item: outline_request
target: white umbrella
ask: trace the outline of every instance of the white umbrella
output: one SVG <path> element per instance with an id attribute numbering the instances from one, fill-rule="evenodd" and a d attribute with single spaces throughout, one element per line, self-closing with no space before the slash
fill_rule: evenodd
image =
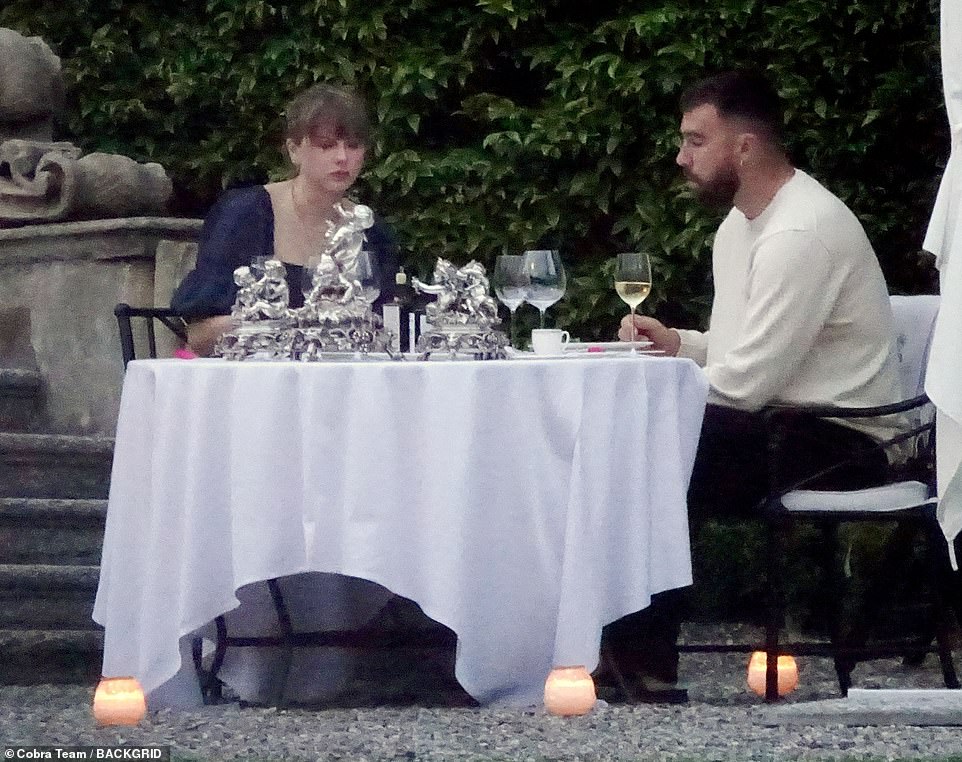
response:
<path id="1" fill-rule="evenodd" d="M 962 227 L 959 222 L 962 211 L 962 3 L 957 0 L 941 0 L 941 54 L 944 92 L 951 133 L 951 151 L 923 245 L 924 249 L 936 255 L 940 278 L 941 302 L 928 364 L 925 389 L 937 408 L 937 476 L 940 501 L 938 511 L 939 521 L 948 542 L 953 568 L 957 568 L 952 542 L 962 529 L 962 395 L 962 351 L 958 348 L 962 335 Z"/>

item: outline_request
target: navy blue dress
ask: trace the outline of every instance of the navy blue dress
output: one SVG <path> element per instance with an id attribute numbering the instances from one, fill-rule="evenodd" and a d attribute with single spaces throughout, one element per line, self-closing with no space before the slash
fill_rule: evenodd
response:
<path id="1" fill-rule="evenodd" d="M 196 320 L 230 313 L 238 290 L 233 278 L 234 269 L 249 264 L 258 256 L 274 257 L 274 217 L 269 194 L 263 185 L 229 191 L 220 198 L 207 215 L 201 233 L 196 267 L 184 279 L 172 297 L 171 306 L 187 319 Z M 395 274 L 400 266 L 398 249 L 389 228 L 379 219 L 366 232 L 366 248 L 373 252 L 381 290 L 374 306 L 377 310 L 394 296 Z M 285 263 L 291 308 L 303 306 L 303 266 Z"/>

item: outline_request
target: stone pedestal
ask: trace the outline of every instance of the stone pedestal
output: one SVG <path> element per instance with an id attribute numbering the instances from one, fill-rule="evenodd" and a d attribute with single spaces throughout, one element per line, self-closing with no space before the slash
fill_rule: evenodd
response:
<path id="1" fill-rule="evenodd" d="M 133 218 L 39 225 L 0 231 L 0 303 L 8 310 L 28 311 L 29 351 L 20 342 L 11 345 L 19 355 L 32 355 L 45 383 L 45 408 L 41 423 L 42 430 L 59 433 L 112 435 L 115 427 L 123 370 L 114 307 L 121 300 L 135 306 L 167 305 L 175 285 L 193 265 L 195 242 L 201 223 L 199 219 Z M 0 357 L 0 367 L 18 365 L 11 357 Z"/>

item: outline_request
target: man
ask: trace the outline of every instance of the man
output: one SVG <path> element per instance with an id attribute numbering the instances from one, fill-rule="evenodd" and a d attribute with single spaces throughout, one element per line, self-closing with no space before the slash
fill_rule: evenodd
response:
<path id="1" fill-rule="evenodd" d="M 623 341 L 641 335 L 669 355 L 690 357 L 703 366 L 712 386 L 689 492 L 689 509 L 695 524 L 707 514 L 746 514 L 760 503 L 767 489 L 764 442 L 758 410 L 771 403 L 818 404 L 854 407 L 888 404 L 902 398 L 892 347 L 893 323 L 886 286 L 874 252 L 858 220 L 837 197 L 791 163 L 781 143 L 782 116 L 777 93 L 763 77 L 747 71 L 721 73 L 696 84 L 682 95 L 681 147 L 676 159 L 697 198 L 706 203 L 731 209 L 714 237 L 713 253 L 714 298 L 708 332 L 672 329 L 647 316 L 625 316 L 618 334 Z M 667 687 L 677 679 L 678 612 L 669 595 L 655 600 L 651 609 L 628 616 L 607 628 L 605 642 L 623 671 L 638 676 L 641 690 Z M 808 421 L 793 438 L 793 476 L 803 477 L 817 472 L 842 454 L 863 450 L 895 433 L 892 422 L 881 419 L 867 423 Z M 845 488 L 869 485 L 880 478 L 886 466 L 885 456 L 877 450 L 863 458 L 858 473 L 843 474 Z M 667 692 L 667 698 L 683 698 L 683 692 Z M 844 486 L 838 482 L 822 482 L 818 486 Z"/>

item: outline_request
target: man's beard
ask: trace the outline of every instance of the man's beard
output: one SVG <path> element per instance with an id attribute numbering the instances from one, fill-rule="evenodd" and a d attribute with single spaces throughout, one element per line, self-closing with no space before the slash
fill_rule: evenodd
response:
<path id="1" fill-rule="evenodd" d="M 699 180 L 692 175 L 686 172 L 686 178 L 692 183 L 692 187 L 695 197 L 701 202 L 711 207 L 725 209 L 730 208 L 733 204 L 734 198 L 740 186 L 740 182 L 734 167 L 730 165 L 721 168 L 711 177 L 704 181 Z"/>

